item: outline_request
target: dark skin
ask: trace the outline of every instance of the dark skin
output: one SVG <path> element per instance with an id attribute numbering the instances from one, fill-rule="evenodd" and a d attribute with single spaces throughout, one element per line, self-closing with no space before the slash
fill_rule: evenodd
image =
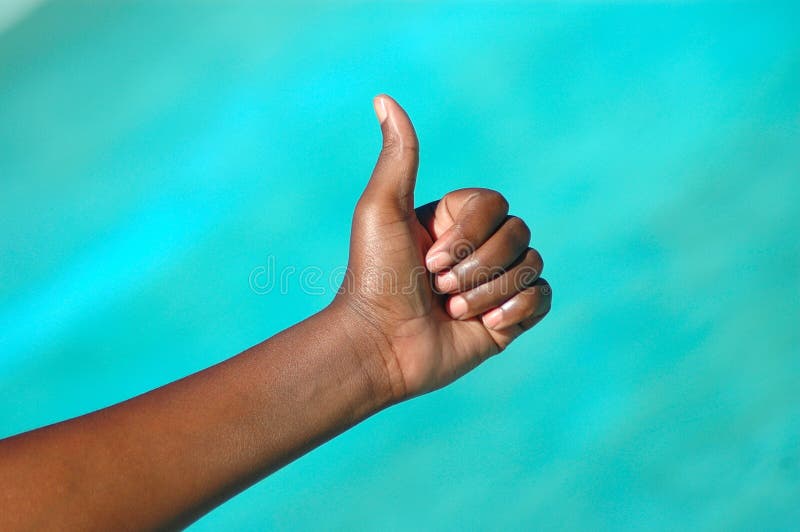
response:
<path id="1" fill-rule="evenodd" d="M 506 348 L 515 338 L 541 320 L 550 309 L 551 290 L 541 277 L 541 255 L 529 247 L 530 232 L 523 221 L 508 214 L 508 204 L 499 193 L 485 189 L 464 189 L 451 192 L 438 201 L 415 209 L 413 195 L 419 152 L 416 134 L 404 110 L 388 96 L 380 95 L 373 101 L 383 134 L 383 147 L 374 171 L 354 213 L 347 278 L 333 302 L 321 312 L 230 359 L 185 378 L 106 409 L 0 441 L 0 477 L 8 479 L 0 495 L 0 529 L 138 529 L 184 527 L 220 503 L 365 418 L 393 404 L 446 385 Z"/>

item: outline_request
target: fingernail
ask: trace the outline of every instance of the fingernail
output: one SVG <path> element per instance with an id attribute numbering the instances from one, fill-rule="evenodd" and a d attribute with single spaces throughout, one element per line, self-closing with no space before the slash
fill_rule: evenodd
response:
<path id="1" fill-rule="evenodd" d="M 451 270 L 439 276 L 438 277 L 438 287 L 441 292 L 449 292 L 454 291 L 458 288 L 458 283 L 456 275 Z"/>
<path id="2" fill-rule="evenodd" d="M 445 252 L 437 252 L 432 255 L 425 261 L 429 271 L 436 272 L 443 268 L 447 266 L 449 262 L 449 255 Z"/>
<path id="3" fill-rule="evenodd" d="M 373 105 L 375 112 L 380 124 L 382 124 L 386 119 L 388 114 L 385 105 L 384 99 L 380 97 L 376 97 L 373 101 Z"/>
<path id="4" fill-rule="evenodd" d="M 450 313 L 452 317 L 457 319 L 466 314 L 468 307 L 467 303 L 464 297 L 460 296 L 454 296 L 449 301 L 449 307 Z"/>
<path id="5" fill-rule="evenodd" d="M 497 308 L 483 315 L 483 322 L 485 326 L 492 329 L 496 327 L 500 322 L 503 316 L 503 312 L 502 308 Z"/>

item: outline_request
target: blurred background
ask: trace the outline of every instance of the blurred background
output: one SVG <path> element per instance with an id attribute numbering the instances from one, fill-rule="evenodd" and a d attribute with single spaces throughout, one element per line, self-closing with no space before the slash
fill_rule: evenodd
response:
<path id="1" fill-rule="evenodd" d="M 528 219 L 556 298 L 551 316 L 504 353 L 450 387 L 381 413 L 228 502 L 196 523 L 194 529 L 323 529 L 790 529 L 800 524 L 800 6 L 797 2 L 777 3 L 325 3 L 278 7 L 259 2 L 4 2 L 0 14 L 0 437 L 107 406 L 218 362 L 319 310 L 331 300 L 289 282 L 287 293 L 256 294 L 248 277 L 273 256 L 277 268 L 316 266 L 327 272 L 346 263 L 351 211 L 370 173 L 381 141 L 370 98 L 383 91 L 396 97 L 414 120 L 423 148 L 416 201 L 425 203 L 456 187 L 479 186 L 502 190 L 516 214 Z"/>

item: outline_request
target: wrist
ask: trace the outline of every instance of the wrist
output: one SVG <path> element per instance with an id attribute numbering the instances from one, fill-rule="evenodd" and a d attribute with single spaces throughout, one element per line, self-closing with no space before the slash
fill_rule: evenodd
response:
<path id="1" fill-rule="evenodd" d="M 344 334 L 362 371 L 365 384 L 368 388 L 370 397 L 377 410 L 384 408 L 403 400 L 406 396 L 405 385 L 390 340 L 382 330 L 369 318 L 369 314 L 355 301 L 337 298 L 321 312 L 336 325 L 337 329 Z"/>

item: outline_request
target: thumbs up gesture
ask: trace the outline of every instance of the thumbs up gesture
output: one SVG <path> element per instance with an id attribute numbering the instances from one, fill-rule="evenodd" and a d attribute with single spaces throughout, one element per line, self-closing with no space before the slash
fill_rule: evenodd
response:
<path id="1" fill-rule="evenodd" d="M 437 201 L 414 209 L 414 190 L 419 159 L 419 143 L 409 117 L 391 97 L 380 95 L 373 100 L 384 142 L 375 169 L 357 205 L 353 219 L 348 275 L 334 302 L 369 337 L 383 361 L 395 401 L 442 387 L 506 348 L 517 336 L 537 324 L 551 308 L 550 286 L 540 275 L 543 266 L 542 257 L 530 245 L 530 231 L 524 220 L 508 214 L 509 206 L 502 194 L 489 189 L 471 188 L 452 191 Z"/>

